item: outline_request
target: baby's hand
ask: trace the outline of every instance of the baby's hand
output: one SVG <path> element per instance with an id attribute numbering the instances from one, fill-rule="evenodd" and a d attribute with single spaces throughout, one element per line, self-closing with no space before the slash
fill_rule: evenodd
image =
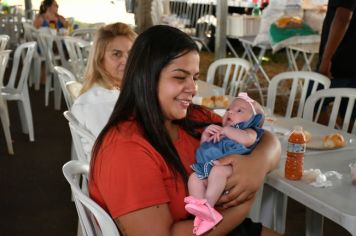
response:
<path id="1" fill-rule="evenodd" d="M 202 139 L 201 137 L 202 142 L 208 141 L 214 141 L 215 143 L 216 138 L 220 135 L 222 128 L 221 126 L 215 125 L 209 125 L 204 131 L 202 134 Z"/>

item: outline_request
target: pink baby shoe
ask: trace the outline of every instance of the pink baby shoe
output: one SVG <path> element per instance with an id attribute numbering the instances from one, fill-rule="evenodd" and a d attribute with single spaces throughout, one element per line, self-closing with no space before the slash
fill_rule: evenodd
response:
<path id="1" fill-rule="evenodd" d="M 193 230 L 193 234 L 197 235 L 198 236 L 203 234 L 207 232 L 213 228 L 214 228 L 216 224 L 220 222 L 222 220 L 222 216 L 218 222 L 216 222 L 208 220 L 201 219 L 198 217 L 196 217 L 194 221 L 196 224 L 197 222 L 197 226 L 194 226 Z"/>
<path id="2" fill-rule="evenodd" d="M 212 207 L 210 205 L 207 201 L 206 199 L 197 199 L 191 196 L 187 196 L 184 200 L 186 204 L 185 209 L 190 213 L 195 216 L 193 233 L 197 235 L 200 235 L 210 230 L 211 229 L 223 219 L 222 215 Z"/>

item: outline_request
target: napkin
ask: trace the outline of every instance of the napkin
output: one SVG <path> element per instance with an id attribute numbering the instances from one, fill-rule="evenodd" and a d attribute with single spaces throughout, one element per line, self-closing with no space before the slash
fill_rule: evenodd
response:
<path id="1" fill-rule="evenodd" d="M 324 187 L 328 187 L 332 186 L 332 182 L 327 178 L 330 177 L 334 176 L 338 179 L 342 179 L 342 175 L 339 173 L 335 171 L 328 171 L 324 173 L 321 172 L 320 169 L 311 169 L 307 170 L 304 170 L 303 173 L 302 180 L 307 183 L 315 187 L 320 187 L 318 188 Z"/>

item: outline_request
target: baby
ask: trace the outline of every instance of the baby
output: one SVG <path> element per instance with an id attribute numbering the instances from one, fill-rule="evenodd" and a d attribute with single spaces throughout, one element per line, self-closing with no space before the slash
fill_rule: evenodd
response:
<path id="1" fill-rule="evenodd" d="M 190 213 L 195 216 L 193 234 L 200 235 L 211 229 L 222 220 L 222 215 L 213 208 L 215 204 L 220 197 L 224 190 L 227 179 L 232 174 L 232 166 L 226 166 L 214 165 L 214 161 L 231 154 L 247 154 L 251 152 L 258 142 L 263 134 L 263 130 L 261 127 L 263 122 L 264 116 L 262 107 L 245 93 L 239 93 L 238 97 L 233 100 L 223 117 L 222 126 L 214 125 L 209 125 L 202 134 L 200 147 L 196 150 L 196 163 L 191 166 L 194 172 L 189 178 L 188 187 L 190 196 L 186 197 L 184 200 L 186 204 L 185 208 Z"/>

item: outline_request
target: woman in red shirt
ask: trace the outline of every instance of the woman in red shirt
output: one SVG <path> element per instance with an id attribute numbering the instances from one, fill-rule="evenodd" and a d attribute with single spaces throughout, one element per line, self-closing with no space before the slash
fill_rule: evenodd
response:
<path id="1" fill-rule="evenodd" d="M 193 220 L 185 210 L 183 198 L 187 196 L 187 179 L 192 172 L 190 165 L 194 163 L 196 150 L 199 144 L 202 129 L 212 123 L 221 123 L 221 117 L 200 106 L 192 105 L 192 99 L 197 91 L 196 81 L 199 77 L 199 52 L 195 43 L 188 35 L 175 28 L 161 25 L 152 27 L 139 35 L 132 48 L 126 65 L 121 93 L 108 123 L 99 136 L 93 152 L 89 185 L 90 196 L 105 209 L 109 212 L 123 235 L 192 235 Z M 209 231 L 206 235 L 227 235 L 232 231 L 237 233 L 245 232 L 249 235 L 275 235 L 272 231 L 265 229 L 259 224 L 245 219 L 253 202 L 255 192 L 263 182 L 265 175 L 278 164 L 280 152 L 280 145 L 277 139 L 267 131 L 249 158 L 232 155 L 221 160 L 220 164 L 233 166 L 233 173 L 226 185 L 227 194 L 221 197 L 218 203 L 221 207 L 220 211 L 224 218 L 213 230 Z"/>

